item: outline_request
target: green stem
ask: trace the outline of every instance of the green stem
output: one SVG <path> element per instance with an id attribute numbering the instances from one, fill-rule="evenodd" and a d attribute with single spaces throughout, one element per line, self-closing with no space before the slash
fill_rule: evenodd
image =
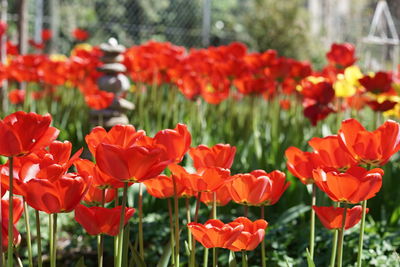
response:
<path id="1" fill-rule="evenodd" d="M 118 251 L 119 240 L 118 242 L 119 235 L 116 235 L 114 238 L 114 266 L 117 266 L 118 261 L 119 249 Z M 115 200 L 115 206 L 116 208 L 119 204 L 119 191 L 117 187 L 116 191 Z"/>
<path id="2" fill-rule="evenodd" d="M 190 200 L 189 198 L 185 198 L 185 202 L 187 217 L 187 223 L 188 225 L 191 221 L 190 204 Z M 189 229 L 187 226 L 188 234 L 188 244 L 191 244 L 192 242 L 192 237 Z"/>
<path id="3" fill-rule="evenodd" d="M 175 251 L 175 247 L 174 249 L 175 244 L 174 239 L 174 231 L 173 216 L 171 199 L 169 198 L 167 199 L 168 209 L 169 218 L 170 230 L 170 237 L 171 243 L 170 241 L 171 247 L 171 254 L 172 266 L 176 266 L 175 263 L 176 256 Z"/>
<path id="4" fill-rule="evenodd" d="M 32 249 L 31 240 L 31 236 L 29 218 L 28 207 L 26 203 L 25 198 L 23 198 L 24 212 L 25 223 L 27 236 L 28 257 L 29 263 L 29 267 L 32 267 L 33 265 Z"/>
<path id="5" fill-rule="evenodd" d="M 208 248 L 204 248 L 203 263 L 203 267 L 208 267 L 209 250 Z"/>
<path id="6" fill-rule="evenodd" d="M 334 267 L 336 258 L 337 247 L 338 237 L 338 231 L 339 230 L 335 229 L 333 235 L 332 246 L 330 262 L 329 267 Z M 338 202 L 335 202 L 334 206 L 337 207 L 339 207 L 340 206 Z"/>
<path id="7" fill-rule="evenodd" d="M 8 232 L 8 259 L 7 264 L 8 262 L 8 267 L 13 267 L 13 239 L 14 241 L 13 234 L 13 157 L 9 157 L 9 211 Z"/>
<path id="8" fill-rule="evenodd" d="M 246 251 L 243 250 L 242 253 L 242 267 L 248 267 L 248 260 Z"/>
<path id="9" fill-rule="evenodd" d="M 49 252 L 50 262 L 50 266 L 52 266 L 52 260 L 54 245 L 53 246 L 54 238 L 53 240 L 54 234 L 54 229 L 53 218 L 52 214 L 49 214 Z"/>
<path id="10" fill-rule="evenodd" d="M 173 181 L 174 197 L 174 212 L 175 232 L 175 248 L 176 258 L 175 260 L 176 266 L 179 266 L 180 258 L 179 260 L 180 246 L 179 238 L 180 240 L 179 229 L 179 203 L 177 193 L 176 181 L 173 175 L 172 177 Z"/>
<path id="11" fill-rule="evenodd" d="M 217 201 L 216 192 L 213 192 L 213 198 L 212 207 L 213 215 L 213 219 L 217 219 Z M 217 252 L 216 248 L 213 248 L 212 253 L 213 251 L 213 267 L 216 267 L 217 265 Z"/>
<path id="12" fill-rule="evenodd" d="M 341 229 L 339 230 L 338 247 L 337 251 L 338 249 L 337 255 L 338 253 L 337 261 L 337 265 L 338 267 L 342 267 L 343 249 L 343 243 L 344 237 L 345 225 L 347 213 L 347 204 L 345 204 L 343 212 L 342 225 Z"/>
<path id="13" fill-rule="evenodd" d="M 104 251 L 103 244 L 103 235 L 100 233 L 97 237 L 98 256 L 98 267 L 102 267 L 103 265 L 103 249 Z M 101 207 L 104 207 L 105 201 L 105 197 L 106 189 L 102 189 L 102 196 L 101 203 Z"/>
<path id="14" fill-rule="evenodd" d="M 191 262 L 190 266 L 195 267 L 195 251 L 196 241 L 194 237 L 192 235 L 192 241 L 191 258 L 190 262 Z M 196 206 L 195 211 L 194 222 L 196 222 L 196 224 L 198 219 L 198 215 L 200 204 L 201 192 L 198 192 L 197 198 L 196 201 Z"/>
<path id="15" fill-rule="evenodd" d="M 53 216 L 54 217 L 53 220 L 54 225 L 53 230 L 53 247 L 52 262 L 51 267 L 55 267 L 56 266 L 57 252 L 57 218 L 58 214 L 56 213 L 54 213 Z"/>
<path id="16" fill-rule="evenodd" d="M 314 254 L 314 250 L 315 234 L 315 212 L 313 208 L 312 207 L 316 205 L 316 185 L 314 184 L 312 184 L 312 192 L 311 209 L 310 228 L 310 256 L 313 261 Z"/>
<path id="17" fill-rule="evenodd" d="M 217 267 L 218 263 L 217 248 L 213 248 L 212 251 L 213 249 L 213 267 Z"/>
<path id="18" fill-rule="evenodd" d="M 121 208 L 120 221 L 119 227 L 118 246 L 118 252 L 117 265 L 115 266 L 122 267 L 123 244 L 123 236 L 124 232 L 123 229 L 124 227 L 125 211 L 127 199 L 127 196 L 128 182 L 124 182 L 123 195 Z"/>
<path id="19" fill-rule="evenodd" d="M 139 244 L 139 253 L 142 259 L 144 260 L 144 247 L 143 228 L 143 192 L 142 183 L 140 183 L 139 186 L 138 206 L 138 210 L 139 220 L 138 226 Z"/>
<path id="20" fill-rule="evenodd" d="M 265 246 L 265 234 L 262 240 L 261 247 L 261 259 L 262 267 L 266 267 L 266 263 Z M 259 207 L 261 208 L 261 219 L 264 219 L 265 217 L 264 210 L 264 206 Z"/>
<path id="21" fill-rule="evenodd" d="M 40 220 L 39 210 L 35 210 L 36 224 L 37 238 L 37 242 L 38 260 L 38 267 L 42 267 L 42 254 L 41 237 Z"/>
<path id="22" fill-rule="evenodd" d="M 367 200 L 364 200 L 362 203 L 362 216 L 360 228 L 359 242 L 358 247 L 357 265 L 355 266 L 360 267 L 361 267 L 362 262 L 363 244 L 364 233 L 365 225 L 365 221 L 367 204 Z"/>

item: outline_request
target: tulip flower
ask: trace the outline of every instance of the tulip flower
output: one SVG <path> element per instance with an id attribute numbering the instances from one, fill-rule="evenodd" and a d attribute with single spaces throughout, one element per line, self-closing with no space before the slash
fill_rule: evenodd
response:
<path id="1" fill-rule="evenodd" d="M 400 124 L 394 121 L 390 120 L 387 121 L 378 128 L 372 132 L 368 131 L 355 119 L 348 119 L 343 121 L 339 133 L 339 141 L 342 147 L 358 162 L 362 164 L 367 164 L 373 166 L 382 166 L 389 160 L 391 156 L 400 150 Z"/>
<path id="2" fill-rule="evenodd" d="M 223 185 L 218 189 L 214 192 L 205 192 L 201 194 L 200 201 L 207 205 L 213 205 L 214 197 L 214 193 L 216 198 L 215 200 L 216 202 L 216 206 L 224 206 L 228 204 L 232 199 L 227 186 L 227 183 Z"/>
<path id="3" fill-rule="evenodd" d="M 78 205 L 75 209 L 75 219 L 90 235 L 107 234 L 105 235 L 116 236 L 119 232 L 121 205 L 114 208 L 92 207 L 87 207 L 83 205 Z M 125 207 L 124 221 L 123 225 L 126 225 L 129 220 L 133 215 L 136 209 Z"/>
<path id="4" fill-rule="evenodd" d="M 101 189 L 95 186 L 91 183 L 82 201 L 89 205 L 101 205 L 105 203 L 108 203 L 114 200 L 116 195 L 116 191 L 117 190 L 108 188 L 102 189 Z"/>
<path id="5" fill-rule="evenodd" d="M 331 135 L 333 136 L 329 136 L 322 138 L 313 137 L 308 143 L 313 148 L 314 152 L 318 155 L 321 162 L 320 165 L 321 168 L 326 167 L 333 168 L 339 170 L 346 170 L 352 166 L 356 165 L 358 163 L 340 146 L 339 137 L 335 135 Z"/>
<path id="6" fill-rule="evenodd" d="M 344 208 L 336 207 L 323 207 L 313 206 L 313 208 L 324 227 L 328 229 L 341 229 L 342 227 Z M 347 210 L 347 214 L 345 222 L 345 230 L 349 229 L 353 227 L 358 224 L 361 219 L 362 215 L 362 207 L 359 205 Z M 369 209 L 367 209 L 368 214 Z"/>
<path id="7" fill-rule="evenodd" d="M 14 196 L 13 201 L 13 221 L 12 219 L 13 227 L 13 244 L 16 246 L 20 243 L 21 239 L 21 237 L 18 231 L 15 226 L 15 225 L 19 220 L 22 215 L 23 209 L 23 204 L 21 199 Z M 7 250 L 8 240 L 8 222 L 9 216 L 8 212 L 9 206 L 9 199 L 3 199 L 2 197 L 1 202 L 1 206 L 2 228 L 2 244 L 3 252 Z"/>
<path id="8" fill-rule="evenodd" d="M 231 168 L 234 158 L 236 150 L 236 147 L 232 147 L 228 144 L 218 144 L 210 148 L 204 145 L 199 145 L 198 147 L 189 149 L 189 153 L 193 161 L 194 167 L 199 171 L 205 168 L 218 167 L 227 169 Z"/>
<path id="9" fill-rule="evenodd" d="M 78 205 L 85 195 L 90 185 L 90 177 L 85 173 L 80 174 L 76 173 L 68 173 L 54 181 L 50 181 L 46 179 L 40 179 L 34 178 L 28 181 L 25 186 L 26 187 L 25 192 L 26 202 L 32 207 L 37 210 L 43 211 L 49 214 L 72 211 Z"/>
<path id="10" fill-rule="evenodd" d="M 327 59 L 328 59 L 329 63 L 336 67 L 343 68 L 343 69 L 354 64 L 356 60 L 355 55 L 355 48 L 353 44 L 347 43 L 339 44 L 336 43 L 332 44 L 331 49 L 326 55 Z"/>
<path id="11" fill-rule="evenodd" d="M 322 169 L 318 169 L 313 172 L 316 185 L 323 191 L 334 201 L 356 204 L 362 201 L 367 200 L 375 196 L 382 186 L 382 182 L 383 170 L 378 168 L 368 171 L 361 167 L 353 166 L 344 173 L 339 173 L 335 171 L 328 171 L 326 172 Z"/>
<path id="12" fill-rule="evenodd" d="M 358 80 L 360 84 L 364 87 L 366 91 L 375 94 L 387 93 L 391 90 L 391 86 L 392 80 L 391 74 L 390 74 L 386 72 L 377 72 L 374 76 L 370 77 L 372 76 L 367 75 Z"/>
<path id="13" fill-rule="evenodd" d="M 106 174 L 100 170 L 96 164 L 88 160 L 84 159 L 80 159 L 76 161 L 75 160 L 74 165 L 77 169 L 78 173 L 86 172 L 87 173 L 91 176 L 92 176 L 92 185 L 98 187 L 99 189 L 112 188 L 121 188 L 124 186 L 123 183 L 116 180 L 112 177 Z"/>
<path id="14" fill-rule="evenodd" d="M 188 130 L 186 125 L 180 123 L 173 129 L 167 129 L 160 131 L 152 138 L 148 137 L 142 138 L 139 142 L 139 144 L 144 145 L 148 144 L 152 146 L 157 146 L 161 148 L 165 151 L 165 160 L 171 160 L 171 162 L 176 163 L 181 162 L 183 157 L 189 149 L 191 142 L 191 136 Z"/>
<path id="15" fill-rule="evenodd" d="M 272 205 L 276 203 L 290 184 L 289 182 L 286 182 L 286 177 L 284 173 L 277 170 L 267 174 L 264 170 L 257 170 L 247 174 L 240 174 L 233 176 L 231 181 L 227 186 L 233 201 L 245 205 L 261 206 L 266 205 Z"/>
<path id="16" fill-rule="evenodd" d="M 189 189 L 198 192 L 213 192 L 220 188 L 224 183 L 230 179 L 230 170 L 216 167 L 204 169 L 201 174 L 192 174 L 187 172 L 184 168 L 180 166 L 175 164 L 168 165 L 168 167 L 175 176 L 177 176 L 180 182 Z"/>
<path id="17" fill-rule="evenodd" d="M 243 217 L 239 217 L 229 224 L 233 227 L 239 224 L 243 225 L 244 227 L 242 231 L 235 241 L 227 248 L 233 251 L 244 251 L 242 250 L 249 251 L 253 250 L 264 240 L 265 234 L 265 230 L 269 224 L 265 220 L 261 219 L 253 222 L 248 219 L 249 218 Z"/>
<path id="18" fill-rule="evenodd" d="M 287 159 L 287 166 L 288 170 L 304 184 L 310 184 L 314 183 L 313 174 L 313 170 L 319 167 L 322 163 L 320 159 L 316 153 L 310 152 L 304 152 L 299 149 L 295 147 L 290 147 L 285 151 L 285 155 Z"/>
<path id="19" fill-rule="evenodd" d="M 175 193 L 174 192 L 174 188 L 173 181 L 172 177 L 169 177 L 165 175 L 160 175 L 154 178 L 150 179 L 149 179 L 143 182 L 145 185 L 148 193 L 154 197 L 159 198 L 166 198 L 173 197 Z M 180 183 L 176 183 L 176 194 L 179 195 L 185 190 L 185 187 Z"/>
<path id="20" fill-rule="evenodd" d="M 192 222 L 187 225 L 195 239 L 202 244 L 205 248 L 214 248 L 218 247 L 223 248 L 227 248 L 231 246 L 233 242 L 237 239 L 243 230 L 245 225 L 239 223 L 233 224 L 225 224 L 219 220 L 212 219 L 207 221 L 204 225 L 199 223 Z"/>
<path id="21" fill-rule="evenodd" d="M 19 111 L 9 115 L 2 120 L 0 120 L 0 155 L 8 157 L 21 156 L 40 149 L 49 145 L 52 141 L 56 139 L 60 131 L 54 127 L 50 127 L 51 119 L 51 115 L 44 115 L 44 116 L 33 113 L 26 113 L 22 111 Z"/>
<path id="22" fill-rule="evenodd" d="M 86 31 L 82 29 L 78 28 L 77 28 L 72 32 L 72 36 L 78 41 L 84 41 L 88 39 L 89 37 L 89 33 Z"/>

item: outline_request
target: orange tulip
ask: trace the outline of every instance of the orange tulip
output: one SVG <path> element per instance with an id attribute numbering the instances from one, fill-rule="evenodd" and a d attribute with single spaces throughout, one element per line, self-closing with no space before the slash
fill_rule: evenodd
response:
<path id="1" fill-rule="evenodd" d="M 310 184 L 314 183 L 313 174 L 313 170 L 317 168 L 321 165 L 321 161 L 316 153 L 310 152 L 304 152 L 299 149 L 295 147 L 290 147 L 285 151 L 285 155 L 287 159 L 287 166 L 288 170 L 304 184 Z"/>
<path id="2" fill-rule="evenodd" d="M 75 210 L 75 219 L 90 235 L 107 234 L 105 235 L 116 236 L 119 232 L 120 216 L 122 207 L 120 206 L 114 208 L 92 207 L 87 207 L 83 205 L 78 205 Z M 125 209 L 124 222 L 125 226 L 129 220 L 133 215 L 136 209 L 126 207 Z"/>
<path id="3" fill-rule="evenodd" d="M 289 182 L 286 182 L 286 177 L 284 173 L 277 170 L 267 174 L 264 170 L 257 170 L 247 174 L 238 174 L 232 177 L 232 181 L 227 186 L 233 201 L 245 205 L 261 206 L 266 205 L 272 205 L 276 203 L 290 184 Z"/>
<path id="4" fill-rule="evenodd" d="M 78 205 L 85 195 L 90 185 L 90 177 L 85 173 L 80 174 L 74 173 L 69 173 L 52 182 L 46 179 L 40 179 L 34 178 L 28 181 L 25 186 L 26 202 L 32 207 L 37 210 L 43 211 L 49 214 L 72 211 Z"/>
<path id="5" fill-rule="evenodd" d="M 210 148 L 204 145 L 199 145 L 198 147 L 189 149 L 189 153 L 194 163 L 194 167 L 199 171 L 205 168 L 216 167 L 224 168 L 229 169 L 232 165 L 236 151 L 236 147 L 232 147 L 228 144 L 218 144 Z"/>
<path id="6" fill-rule="evenodd" d="M 198 192 L 213 192 L 220 188 L 224 183 L 230 179 L 230 170 L 216 167 L 204 169 L 201 174 L 192 174 L 187 172 L 184 168 L 176 164 L 172 164 L 168 166 L 171 171 L 183 185 L 189 189 Z"/>
<path id="7" fill-rule="evenodd" d="M 82 201 L 89 205 L 100 205 L 103 203 L 108 203 L 114 200 L 116 195 L 116 191 L 117 190 L 108 188 L 106 189 L 101 189 L 95 186 L 91 183 Z M 104 195 L 104 201 L 103 198 L 103 193 Z"/>
<path id="8" fill-rule="evenodd" d="M 336 207 L 323 207 L 313 206 L 313 208 L 324 227 L 328 229 L 342 229 L 342 222 L 343 218 L 344 208 Z M 349 229 L 353 227 L 361 220 L 362 214 L 362 206 L 355 206 L 352 208 L 347 210 L 345 225 L 345 230 Z M 370 209 L 366 209 L 367 214 Z"/>
<path id="9" fill-rule="evenodd" d="M 313 137 L 308 143 L 313 148 L 315 153 L 319 156 L 321 167 L 326 167 L 333 168 L 339 170 L 345 171 L 352 166 L 356 165 L 357 163 L 340 145 L 339 141 L 339 137 L 336 135 L 329 136 L 322 138 Z"/>
<path id="10" fill-rule="evenodd" d="M 146 144 L 153 146 L 157 146 L 161 148 L 165 151 L 165 160 L 171 160 L 171 162 L 177 163 L 181 162 L 183 157 L 189 149 L 191 142 L 191 136 L 188 130 L 186 125 L 180 123 L 173 129 L 167 129 L 160 131 L 152 138 L 148 137 L 142 138 L 139 142 L 139 144 L 146 146 Z"/>
<path id="11" fill-rule="evenodd" d="M 26 113 L 22 111 L 19 111 L 9 115 L 2 120 L 0 120 L 0 154 L 7 157 L 16 156 L 21 156 L 42 148 L 48 145 L 58 137 L 59 130 L 53 127 L 50 127 L 51 119 L 51 115 L 39 115 L 35 113 Z"/>
<path id="12" fill-rule="evenodd" d="M 367 131 L 356 119 L 348 119 L 343 121 L 339 131 L 340 143 L 345 150 L 358 162 L 364 164 L 368 164 L 374 166 L 382 166 L 389 160 L 391 156 L 400 150 L 400 124 L 394 121 L 390 120 L 387 121 L 377 129 L 371 132 Z"/>
<path id="13" fill-rule="evenodd" d="M 199 223 L 192 222 L 187 225 L 195 239 L 202 244 L 205 248 L 216 248 L 214 247 L 226 248 L 230 247 L 235 240 L 239 237 L 244 228 L 244 225 L 239 223 L 232 224 L 225 224 L 219 220 L 213 219 L 207 221 L 204 225 Z"/>
<path id="14" fill-rule="evenodd" d="M 143 182 L 145 184 L 147 192 L 154 197 L 159 198 L 166 198 L 173 197 L 174 195 L 174 188 L 173 181 L 172 177 L 169 177 L 165 175 L 160 175 L 154 178 L 150 179 L 149 179 Z M 179 197 L 185 189 L 185 187 L 180 183 L 176 182 L 176 193 Z"/>
<path id="15" fill-rule="evenodd" d="M 226 183 L 223 185 L 218 189 L 214 192 L 205 192 L 201 194 L 200 201 L 207 205 L 212 205 L 214 201 L 214 194 L 216 194 L 216 205 L 219 206 L 224 206 L 228 204 L 232 199 L 227 186 Z"/>
<path id="16" fill-rule="evenodd" d="M 382 186 L 382 182 L 383 170 L 378 168 L 368 171 L 361 167 L 353 166 L 344 173 L 340 173 L 333 171 L 326 172 L 322 169 L 317 169 L 313 172 L 316 185 L 323 191 L 334 201 L 341 202 L 345 202 L 355 204 L 365 200 L 367 200 L 375 196 Z"/>
<path id="17" fill-rule="evenodd" d="M 261 243 L 265 236 L 265 230 L 269 224 L 264 220 L 260 219 L 253 222 L 248 219 L 249 218 L 244 217 L 240 217 L 229 223 L 234 228 L 238 223 L 244 226 L 243 230 L 234 242 L 227 248 L 233 251 L 242 251 L 244 250 L 249 251 L 253 250 Z"/>

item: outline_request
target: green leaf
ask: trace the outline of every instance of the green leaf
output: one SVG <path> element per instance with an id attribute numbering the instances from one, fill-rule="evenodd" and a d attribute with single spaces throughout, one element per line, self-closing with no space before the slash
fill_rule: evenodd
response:
<path id="1" fill-rule="evenodd" d="M 81 257 L 80 258 L 76 264 L 75 267 L 86 267 L 85 263 L 84 262 L 84 257 L 83 256 Z"/>
<path id="2" fill-rule="evenodd" d="M 313 261 L 313 259 L 312 259 L 310 254 L 308 248 L 306 249 L 307 261 L 308 267 L 315 267 L 315 263 Z"/>
<path id="3" fill-rule="evenodd" d="M 276 225 L 285 224 L 286 224 L 294 220 L 304 213 L 310 210 L 310 207 L 303 204 L 300 204 L 289 209 L 282 214 L 277 221 Z"/>
<path id="4" fill-rule="evenodd" d="M 229 267 L 237 267 L 236 257 L 234 252 L 232 251 L 230 251 L 228 262 L 229 262 Z"/>
<path id="5" fill-rule="evenodd" d="M 171 256 L 171 241 L 169 241 L 167 245 L 164 247 L 162 255 L 160 260 L 157 265 L 157 267 L 167 267 Z"/>
<path id="6" fill-rule="evenodd" d="M 137 251 L 134 248 L 131 243 L 129 243 L 130 249 L 132 256 L 130 259 L 129 264 L 130 267 L 136 266 L 139 267 L 146 267 L 146 265 L 144 261 Z"/>

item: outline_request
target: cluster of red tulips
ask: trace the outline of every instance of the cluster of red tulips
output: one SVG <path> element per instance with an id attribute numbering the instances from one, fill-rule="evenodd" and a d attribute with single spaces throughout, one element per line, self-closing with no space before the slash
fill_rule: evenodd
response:
<path id="1" fill-rule="evenodd" d="M 149 138 L 143 130 L 136 130 L 132 125 L 118 125 L 107 131 L 101 127 L 94 128 L 86 137 L 86 143 L 96 162 L 80 158 L 82 148 L 71 156 L 72 144 L 67 141 L 55 141 L 60 131 L 51 126 L 51 116 L 19 111 L 0 120 L 0 155 L 8 157 L 8 162 L 0 167 L 1 185 L 2 252 L 8 247 L 8 267 L 13 266 L 13 247 L 19 244 L 21 238 L 15 226 L 23 212 L 27 229 L 29 264 L 33 267 L 33 260 L 29 222 L 27 215 L 28 205 L 35 210 L 37 221 L 38 265 L 42 266 L 40 226 L 39 221 L 40 211 L 49 214 L 50 238 L 50 266 L 56 266 L 57 236 L 57 214 L 75 211 L 75 219 L 89 234 L 98 236 L 98 257 L 100 267 L 103 261 L 103 235 L 115 236 L 115 266 L 122 266 L 124 241 L 127 237 L 124 228 L 136 210 L 127 206 L 128 187 L 139 182 L 139 200 L 138 204 L 139 222 L 139 255 L 144 261 L 143 218 L 142 202 L 143 194 L 142 184 L 153 197 L 167 199 L 170 218 L 172 260 L 173 266 L 179 266 L 180 238 L 179 198 L 185 199 L 187 211 L 188 244 L 191 244 L 189 266 L 196 266 L 196 240 L 206 247 L 204 261 L 208 261 L 208 249 L 213 248 L 213 266 L 217 265 L 216 248 L 224 248 L 234 252 L 241 251 L 243 264 L 247 266 L 246 251 L 253 250 L 262 242 L 261 255 L 262 266 L 266 265 L 264 237 L 268 223 L 264 219 L 264 206 L 275 204 L 289 185 L 283 172 L 277 170 L 269 173 L 262 170 L 256 170 L 249 173 L 231 175 L 230 171 L 237 149 L 226 144 L 218 144 L 212 147 L 201 145 L 191 148 L 191 135 L 185 124 L 178 124 L 175 129 L 166 129 Z M 400 148 L 400 124 L 389 120 L 372 132 L 368 132 L 355 118 L 343 121 L 338 135 L 310 139 L 309 144 L 314 151 L 306 153 L 292 146 L 286 150 L 287 164 L 289 171 L 307 185 L 312 185 L 312 204 L 309 257 L 314 258 L 314 242 L 315 212 L 326 228 L 335 230 L 331 260 L 331 266 L 342 266 L 344 230 L 354 226 L 361 220 L 358 261 L 357 266 L 361 266 L 363 238 L 367 201 L 378 193 L 382 185 L 383 170 L 377 167 L 383 166 Z M 243 205 L 245 215 L 227 223 L 217 220 L 217 206 L 225 205 L 231 201 Z M 316 207 L 316 187 L 324 192 L 336 204 L 331 207 Z M 212 207 L 209 220 L 203 224 L 198 222 L 198 213 L 201 202 Z M 249 220 L 247 212 L 247 206 L 260 206 L 261 218 L 255 221 Z M 190 172 L 180 165 L 187 151 L 193 161 L 194 171 Z M 193 222 L 189 201 L 190 197 L 196 197 L 196 202 Z M 121 202 L 117 191 L 123 187 Z M 106 205 L 114 200 L 114 208 Z M 76 167 L 76 172 L 70 172 L 72 166 Z M 166 174 L 160 174 L 167 168 Z"/>
<path id="2" fill-rule="evenodd" d="M 360 235 L 358 251 L 357 266 L 361 266 L 362 261 L 363 239 L 366 213 L 368 212 L 367 205 L 367 200 L 373 197 L 381 190 L 383 171 L 380 167 L 386 164 L 392 155 L 400 150 L 400 123 L 389 120 L 372 132 L 367 131 L 356 119 L 348 119 L 343 121 L 337 135 L 333 135 L 322 138 L 314 137 L 307 143 L 312 147 L 313 152 L 304 152 L 295 147 L 291 147 L 286 150 L 287 164 L 288 169 L 294 176 L 298 177 L 303 184 L 312 185 L 312 206 L 309 256 L 313 259 L 314 252 L 314 219 L 316 213 L 323 225 L 329 229 L 335 229 L 330 266 L 335 266 L 335 258 L 338 266 L 342 266 L 343 241 L 344 231 L 354 226 L 361 220 Z M 323 191 L 335 204 L 330 207 L 322 207 L 316 206 L 316 187 Z M 348 205 L 355 205 L 351 209 Z"/>
<path id="3" fill-rule="evenodd" d="M 134 83 L 138 93 L 148 87 L 159 87 L 163 85 L 173 85 L 188 99 L 192 100 L 201 97 L 208 103 L 217 104 L 230 97 L 241 99 L 244 95 L 263 96 L 266 100 L 279 96 L 282 109 L 290 109 L 292 95 L 301 102 L 304 109 L 304 115 L 315 125 L 333 112 L 357 111 L 367 106 L 378 112 L 390 111 L 389 114 L 400 116 L 399 94 L 400 82 L 398 74 L 383 71 L 363 74 L 357 66 L 354 46 L 347 43 L 333 45 L 326 55 L 328 64 L 320 71 L 313 70 L 309 62 L 296 60 L 278 55 L 274 50 L 256 53 L 249 53 L 245 45 L 237 42 L 224 46 L 187 50 L 183 47 L 170 44 L 152 41 L 145 44 L 131 47 L 124 53 L 124 63 L 127 68 L 127 73 Z M 110 106 L 115 95 L 98 89 L 96 82 L 101 75 L 97 70 L 100 65 L 101 52 L 98 47 L 92 47 L 87 44 L 81 44 L 73 49 L 70 56 L 37 54 L 19 55 L 10 46 L 8 63 L 0 67 L 0 78 L 11 81 L 39 83 L 42 89 L 33 91 L 31 98 L 38 99 L 48 96 L 55 98 L 57 89 L 60 85 L 78 88 L 85 98 L 86 104 L 93 109 L 102 109 Z M 16 104 L 24 102 L 26 91 L 14 89 L 10 93 L 10 101 Z M 48 39 L 49 33 L 44 35 Z"/>

